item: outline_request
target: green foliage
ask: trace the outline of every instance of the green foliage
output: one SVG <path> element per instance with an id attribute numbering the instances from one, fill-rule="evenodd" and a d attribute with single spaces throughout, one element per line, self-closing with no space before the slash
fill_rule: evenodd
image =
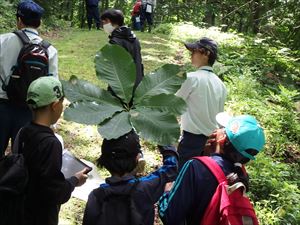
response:
<path id="1" fill-rule="evenodd" d="M 226 110 L 234 112 L 234 114 L 249 114 L 254 115 L 265 129 L 267 142 L 264 150 L 264 154 L 260 155 L 256 161 L 251 163 L 248 171 L 250 174 L 250 185 L 251 197 L 255 205 L 256 211 L 262 225 L 297 224 L 300 222 L 299 181 L 299 167 L 300 131 L 299 114 L 295 109 L 295 102 L 298 98 L 300 93 L 297 89 L 297 83 L 300 75 L 298 63 L 294 61 L 291 50 L 271 47 L 265 40 L 246 38 L 245 36 L 241 44 L 236 45 L 234 41 L 225 43 L 220 42 L 221 46 L 219 61 L 217 68 L 221 73 L 226 83 L 229 93 L 226 105 Z"/>
<path id="2" fill-rule="evenodd" d="M 231 72 L 226 77 L 227 81 L 226 85 L 229 91 L 229 98 L 226 104 L 227 109 L 236 113 L 237 114 L 242 114 L 247 113 L 256 116 L 261 122 L 263 124 L 266 131 L 268 142 L 266 149 L 267 154 L 283 159 L 287 157 L 293 157 L 294 154 L 298 154 L 300 139 L 300 131 L 299 114 L 294 109 L 293 97 L 299 94 L 296 90 L 291 91 L 280 86 L 281 92 L 276 94 L 266 88 L 266 93 L 263 87 L 251 74 L 250 68 L 243 70 L 245 71 L 240 71 L 239 76 L 235 75 Z"/>
<path id="3" fill-rule="evenodd" d="M 0 31 L 1 33 L 6 31 L 8 30 L 12 31 L 10 30 L 16 29 L 16 18 L 15 11 L 11 10 L 14 9 L 14 4 L 8 1 L 4 0 L 0 0 Z"/>
<path id="4" fill-rule="evenodd" d="M 255 208 L 262 225 L 297 224 L 300 222 L 300 215 L 299 168 L 300 131 L 299 114 L 295 110 L 293 98 L 300 94 L 295 90 L 278 85 L 279 92 L 276 87 L 271 90 L 265 87 L 255 75 L 259 71 L 257 64 L 252 67 L 248 67 L 244 66 L 240 68 L 236 65 L 232 64 L 232 66 L 225 74 L 226 85 L 229 91 L 229 97 L 226 103 L 226 109 L 237 114 L 250 114 L 255 116 L 260 122 L 266 131 L 267 143 L 264 150 L 265 154 L 260 155 L 256 161 L 251 163 L 248 171 L 250 174 L 250 185 L 251 197 L 255 205 Z M 292 164 L 286 164 L 282 162 L 288 162 Z M 256 70 L 256 73 L 251 72 Z"/>
<path id="5" fill-rule="evenodd" d="M 135 80 L 136 69 L 132 58 L 129 53 L 121 48 L 116 48 L 112 45 L 107 45 L 102 48 L 100 52 L 97 53 L 95 59 L 96 71 L 98 78 L 104 80 L 112 89 L 117 96 L 121 98 L 124 102 L 129 103 L 132 97 L 132 92 Z"/>
<path id="6" fill-rule="evenodd" d="M 99 133 L 106 139 L 114 139 L 130 131 L 134 127 L 143 139 L 164 145 L 175 143 L 179 137 L 180 131 L 176 116 L 184 112 L 185 108 L 185 102 L 174 95 L 184 81 L 184 77 L 179 77 L 179 67 L 175 65 L 165 65 L 145 77 L 139 85 L 133 95 L 133 89 L 136 74 L 135 69 L 135 65 L 129 53 L 121 47 L 116 45 L 106 45 L 96 55 L 95 60 L 97 77 L 107 83 L 116 95 L 116 98 L 108 92 L 86 81 L 79 80 L 75 78 L 71 78 L 70 82 L 63 81 L 64 88 L 66 96 L 71 102 L 70 106 L 65 110 L 64 119 L 71 120 L 79 123 L 88 124 L 97 124 Z"/>
<path id="7" fill-rule="evenodd" d="M 251 193 L 251 198 L 255 205 L 256 212 L 262 225 L 285 224 L 298 224 L 300 220 L 300 202 L 299 179 L 299 172 L 291 165 L 285 164 L 275 161 L 264 155 L 260 155 L 255 162 L 251 163 L 248 171 L 251 177 L 250 187 Z"/>
<path id="8" fill-rule="evenodd" d="M 284 2 L 279 1 L 272 7 L 270 7 L 266 13 L 267 16 L 264 19 L 261 24 L 261 31 L 265 37 L 270 37 L 270 41 L 274 44 L 282 43 L 286 43 L 288 47 L 291 47 L 298 50 L 300 46 L 299 42 L 300 32 L 299 22 L 300 18 L 300 12 L 299 8 L 300 6 L 300 2 L 296 0 L 291 0 L 289 1 L 282 1 Z"/>
<path id="9" fill-rule="evenodd" d="M 264 1 L 230 0 L 219 2 L 211 0 L 206 1 L 192 0 L 159 0 L 154 15 L 154 24 L 170 24 L 186 22 L 192 23 L 199 27 L 207 27 L 218 26 L 224 31 L 235 31 L 246 34 L 260 34 L 274 45 L 281 45 L 295 50 L 299 49 L 300 25 L 299 27 L 300 13 L 300 3 L 298 0 L 280 1 L 268 0 Z M 86 13 L 84 1 L 80 0 L 64 1 L 66 0 L 50 0 L 46 1 L 40 0 L 36 0 L 45 10 L 45 14 L 43 20 L 47 27 L 53 27 L 58 28 L 69 25 L 82 28 L 86 27 Z M 0 30 L 10 30 L 14 28 L 15 16 L 15 10 L 14 6 L 20 1 L 16 0 L 1 0 L 0 3 Z M 131 24 L 131 12 L 134 1 L 122 1 L 118 0 L 106 1 L 102 0 L 99 5 L 100 11 L 101 12 L 108 8 L 114 8 L 121 9 L 124 13 L 126 24 Z M 168 34 L 171 25 L 164 25 L 157 30 L 163 33 Z"/>
<path id="10" fill-rule="evenodd" d="M 170 35 L 174 26 L 173 24 L 169 23 L 162 23 L 158 25 L 159 26 L 155 28 L 153 32 L 154 33 L 158 33 L 168 35 Z"/>
<path id="11" fill-rule="evenodd" d="M 299 162 L 299 130 L 299 116 L 293 108 L 296 92 L 297 88 L 296 84 L 300 77 L 298 56 L 293 51 L 285 49 L 280 46 L 275 47 L 266 39 L 250 38 L 240 34 L 221 32 L 219 28 L 201 29 L 190 25 L 186 28 L 182 25 L 176 29 L 179 33 L 174 32 L 169 36 L 159 34 L 137 33 L 142 45 L 143 62 L 147 72 L 165 63 L 172 62 L 178 63 L 178 57 L 182 63 L 190 62 L 190 56 L 181 41 L 195 40 L 204 35 L 216 39 L 220 45 L 218 62 L 214 66 L 214 71 L 224 79 L 229 91 L 226 106 L 226 111 L 231 111 L 236 115 L 245 113 L 253 115 L 258 119 L 265 130 L 267 143 L 263 153 L 254 161 L 248 165 L 247 170 L 250 175 L 250 193 L 257 213 L 262 225 L 273 225 L 300 224 L 299 213 L 299 191 L 300 187 Z M 104 83 L 95 78 L 92 61 L 95 54 L 94 50 L 103 46 L 106 41 L 106 35 L 102 32 L 90 32 L 83 30 L 76 30 L 69 33 L 63 33 L 60 38 L 51 43 L 59 49 L 60 65 L 60 76 L 64 79 L 69 79 L 71 74 L 75 74 L 82 79 L 88 80 L 98 87 L 106 88 Z M 63 121 L 64 138 L 68 148 L 76 149 L 77 155 L 94 160 L 100 155 L 101 139 L 94 126 L 97 137 L 88 137 L 88 126 Z M 153 151 L 155 144 L 142 141 L 143 149 Z M 280 88 L 280 83 L 284 88 Z M 144 104 L 149 104 L 146 100 Z"/>

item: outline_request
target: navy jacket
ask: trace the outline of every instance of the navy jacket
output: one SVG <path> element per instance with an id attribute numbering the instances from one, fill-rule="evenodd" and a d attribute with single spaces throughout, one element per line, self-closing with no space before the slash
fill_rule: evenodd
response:
<path id="1" fill-rule="evenodd" d="M 163 166 L 154 172 L 147 176 L 138 179 L 138 183 L 135 188 L 135 190 L 132 195 L 135 205 L 143 219 L 143 225 L 153 225 L 154 221 L 154 205 L 159 199 L 162 194 L 163 194 L 165 185 L 167 182 L 174 181 L 176 177 L 177 173 L 177 157 L 168 153 L 169 154 L 164 156 Z M 105 189 L 105 193 L 109 194 L 113 192 L 113 193 L 120 194 L 128 192 L 137 180 L 134 176 L 129 175 L 121 178 L 117 177 L 111 177 L 106 179 L 106 183 L 98 187 Z M 98 225 L 99 223 L 96 218 L 99 218 L 101 210 L 101 205 L 98 204 L 95 195 L 95 190 L 90 193 L 86 206 L 83 221 L 83 225 Z"/>
<path id="2" fill-rule="evenodd" d="M 89 6 L 97 7 L 100 0 L 86 0 L 86 5 Z"/>
<path id="3" fill-rule="evenodd" d="M 205 211 L 218 185 L 218 183 L 216 179 L 209 169 L 198 160 L 193 159 L 186 162 L 182 168 L 170 192 L 165 193 L 161 198 L 159 202 L 159 213 L 164 225 L 199 225 Z M 234 164 L 219 155 L 215 154 L 211 157 L 220 165 L 226 176 L 234 170 Z"/>

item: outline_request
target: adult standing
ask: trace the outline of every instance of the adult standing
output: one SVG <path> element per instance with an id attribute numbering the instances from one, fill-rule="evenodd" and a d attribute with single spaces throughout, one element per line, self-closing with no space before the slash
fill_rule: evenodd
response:
<path id="1" fill-rule="evenodd" d="M 28 106 L 22 105 L 18 105 L 9 101 L 6 92 L 3 88 L 7 84 L 12 73 L 12 69 L 17 63 L 17 59 L 20 51 L 23 46 L 22 42 L 16 34 L 12 33 L 8 33 L 0 35 L 0 82 L 1 84 L 0 93 L 0 156 L 3 155 L 8 145 L 10 139 L 14 141 L 16 135 L 19 129 L 27 123 L 31 121 L 32 115 Z M 35 43 L 40 43 L 42 40 L 37 30 L 41 23 L 41 18 L 44 12 L 43 8 L 33 1 L 24 1 L 19 3 L 17 7 L 16 17 L 17 21 L 17 27 L 19 30 L 23 30 L 30 40 Z M 58 59 L 57 50 L 51 45 L 48 49 L 49 66 L 48 70 L 51 75 L 58 78 Z"/>
<path id="2" fill-rule="evenodd" d="M 140 43 L 136 35 L 132 32 L 130 28 L 124 25 L 124 16 L 121 10 L 114 9 L 105 10 L 101 16 L 101 20 L 103 24 L 103 28 L 106 33 L 109 34 L 109 43 L 113 44 L 117 44 L 127 50 L 133 58 L 136 68 L 136 79 L 135 83 L 134 88 L 135 89 L 142 79 L 144 75 L 141 54 L 141 48 Z"/>
<path id="3" fill-rule="evenodd" d="M 141 31 L 143 32 L 145 27 L 145 23 L 147 20 L 148 28 L 148 32 L 150 33 L 152 28 L 153 22 L 153 14 L 156 7 L 156 0 L 142 0 L 141 20 Z"/>
<path id="4" fill-rule="evenodd" d="M 91 30 L 92 24 L 94 19 L 96 26 L 96 27 L 99 31 L 100 27 L 100 24 L 99 9 L 98 5 L 100 1 L 101 0 L 86 0 L 86 2 L 87 18 L 88 26 L 89 30 Z"/>
<path id="5" fill-rule="evenodd" d="M 208 137 L 217 127 L 217 122 L 215 118 L 218 113 L 224 111 L 224 105 L 227 92 L 224 84 L 213 72 L 212 67 L 217 57 L 218 46 L 216 42 L 208 38 L 205 37 L 194 43 L 186 43 L 185 46 L 191 53 L 191 59 L 193 66 L 198 69 L 194 72 L 187 73 L 187 78 L 178 91 L 176 95 L 184 99 L 187 104 L 187 110 L 181 117 L 181 128 L 183 132 L 181 140 L 178 146 L 179 160 L 179 166 L 180 168 L 186 161 L 192 157 L 201 155 Z"/>

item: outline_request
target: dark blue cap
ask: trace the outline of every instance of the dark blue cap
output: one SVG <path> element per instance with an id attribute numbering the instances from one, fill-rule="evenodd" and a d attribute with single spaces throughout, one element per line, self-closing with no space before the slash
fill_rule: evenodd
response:
<path id="1" fill-rule="evenodd" d="M 203 48 L 209 51 L 216 56 L 218 51 L 218 47 L 217 43 L 213 40 L 209 38 L 205 37 L 204 37 L 200 39 L 200 40 L 193 43 L 185 43 L 185 47 L 189 50 L 191 51 L 197 49 L 199 49 Z"/>
<path id="2" fill-rule="evenodd" d="M 44 9 L 36 3 L 34 1 L 28 0 L 27 1 L 23 1 L 18 4 L 17 11 L 17 16 L 28 19 L 37 20 L 41 19 L 42 16 L 44 12 Z"/>

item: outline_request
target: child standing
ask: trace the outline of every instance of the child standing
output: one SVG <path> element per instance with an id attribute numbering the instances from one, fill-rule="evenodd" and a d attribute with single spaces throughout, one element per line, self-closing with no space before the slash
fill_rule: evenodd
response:
<path id="1" fill-rule="evenodd" d="M 208 38 L 205 37 L 194 43 L 186 43 L 185 46 L 191 53 L 191 63 L 198 69 L 194 72 L 187 73 L 187 78 L 176 95 L 184 99 L 187 104 L 187 110 L 181 117 L 181 121 L 182 137 L 178 146 L 179 160 L 179 167 L 181 168 L 186 161 L 192 157 L 199 156 L 201 155 L 208 137 L 217 127 L 217 122 L 215 118 L 218 113 L 224 111 L 224 105 L 227 92 L 224 84 L 213 72 L 212 67 L 217 57 L 218 48 L 216 42 Z"/>
<path id="2" fill-rule="evenodd" d="M 199 225 L 201 221 L 207 219 L 204 216 L 207 208 L 218 186 L 218 181 L 209 168 L 197 159 L 191 159 L 185 163 L 177 178 L 170 192 L 166 192 L 160 200 L 159 213 L 164 225 L 180 225 L 184 224 L 191 225 Z M 230 186 L 240 181 L 248 191 L 248 177 L 244 170 L 243 165 L 255 159 L 255 155 L 262 151 L 265 143 L 265 137 L 263 129 L 254 117 L 247 115 L 243 115 L 230 118 L 226 121 L 217 121 L 225 127 L 218 129 L 212 134 L 209 142 L 214 153 L 209 157 L 214 161 L 224 174 L 230 180 L 229 184 Z M 253 221 L 245 220 L 245 224 L 255 224 Z M 213 222 L 217 225 L 222 220 Z M 203 224 L 213 224 L 207 222 Z M 240 212 L 236 212 L 238 215 Z"/>
<path id="3" fill-rule="evenodd" d="M 174 180 L 177 174 L 177 154 L 175 148 L 170 146 L 163 147 L 159 146 L 160 151 L 163 156 L 163 166 L 156 171 L 147 176 L 140 178 L 136 178 L 132 173 L 137 165 L 141 152 L 141 148 L 138 136 L 133 130 L 117 139 L 108 140 L 104 139 L 101 148 L 102 154 L 98 160 L 98 165 L 104 167 L 111 173 L 111 177 L 106 179 L 106 183 L 91 192 L 87 203 L 83 220 L 83 225 L 136 225 L 140 224 L 149 225 L 153 225 L 154 221 L 154 204 L 158 201 L 159 197 L 163 194 L 166 183 Z"/>
<path id="4" fill-rule="evenodd" d="M 120 46 L 124 48 L 132 57 L 134 61 L 136 68 L 136 79 L 134 89 L 135 90 L 138 85 L 144 77 L 144 73 L 141 54 L 141 48 L 139 40 L 129 27 L 125 26 L 124 21 L 124 15 L 122 11 L 115 9 L 108 9 L 101 14 L 101 20 L 103 25 L 103 29 L 108 35 L 110 45 L 111 44 L 115 44 Z M 110 88 L 108 89 L 113 91 Z"/>
<path id="5" fill-rule="evenodd" d="M 62 163 L 62 147 L 60 142 L 56 137 L 49 125 L 55 124 L 60 117 L 63 110 L 63 101 L 64 97 L 61 82 L 53 77 L 41 77 L 31 83 L 28 90 L 27 98 L 27 102 L 33 112 L 33 121 L 20 130 L 18 138 L 18 149 L 19 153 L 23 153 L 28 169 L 29 175 L 29 182 L 25 200 L 24 225 L 57 225 L 60 205 L 68 201 L 75 186 L 80 186 L 85 183 L 87 177 L 85 169 L 77 173 L 69 179 L 65 179 L 61 171 Z"/>

